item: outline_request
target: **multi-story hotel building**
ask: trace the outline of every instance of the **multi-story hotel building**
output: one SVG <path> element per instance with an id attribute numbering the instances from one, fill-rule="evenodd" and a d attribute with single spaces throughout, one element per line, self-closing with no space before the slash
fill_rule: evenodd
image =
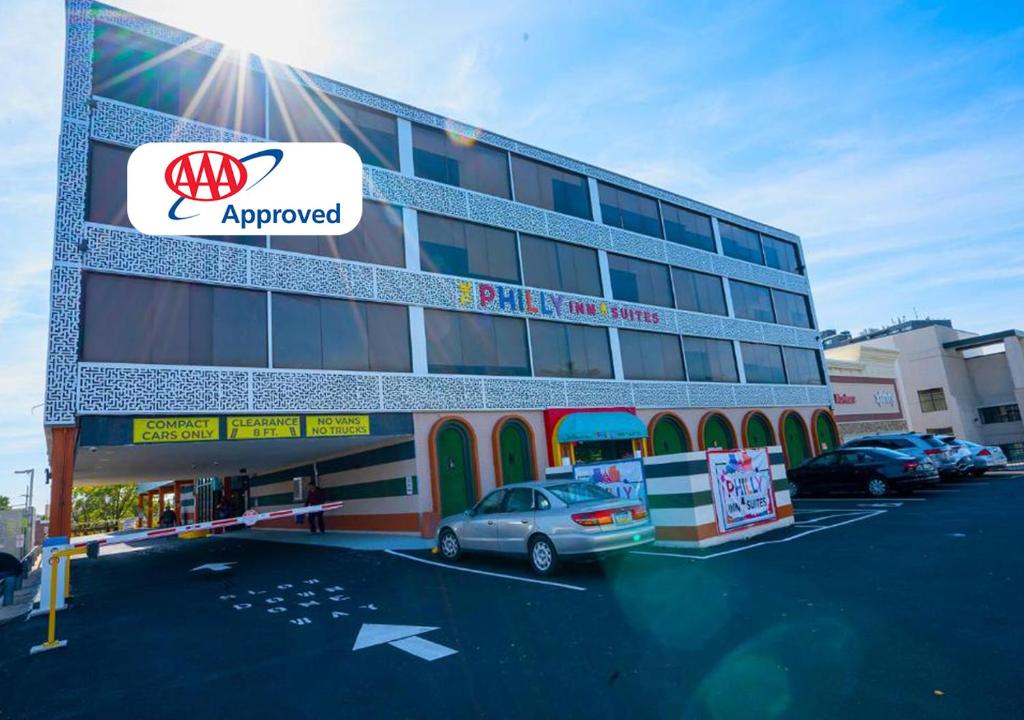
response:
<path id="1" fill-rule="evenodd" d="M 192 485 L 197 507 L 210 507 L 209 493 L 227 493 L 237 508 L 288 506 L 300 499 L 301 478 L 317 477 L 330 499 L 349 500 L 331 527 L 429 534 L 441 515 L 459 511 L 493 486 L 542 476 L 546 466 L 632 454 L 782 444 L 787 462 L 796 463 L 836 439 L 815 316 L 800 240 L 796 235 L 581 162 L 338 82 L 268 61 L 102 5 L 70 0 L 56 214 L 45 419 L 54 470 L 52 513 L 55 535 L 70 523 L 70 483 L 178 481 Z M 358 229 L 341 237 L 154 237 L 133 230 L 126 213 L 126 162 L 134 147 L 154 141 L 339 141 L 351 145 L 364 160 L 364 214 Z"/>

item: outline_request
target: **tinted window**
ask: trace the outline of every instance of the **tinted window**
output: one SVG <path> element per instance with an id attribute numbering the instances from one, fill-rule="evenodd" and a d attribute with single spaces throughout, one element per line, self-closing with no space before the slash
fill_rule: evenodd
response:
<path id="1" fill-rule="evenodd" d="M 506 152 L 456 135 L 450 135 L 444 131 L 419 125 L 413 125 L 414 166 L 416 176 L 505 198 L 511 198 L 508 168 L 508 157 Z"/>
<path id="2" fill-rule="evenodd" d="M 762 236 L 765 260 L 768 266 L 780 269 L 789 272 L 803 274 L 803 268 L 800 263 L 797 246 L 793 243 L 768 236 Z"/>
<path id="3" fill-rule="evenodd" d="M 982 424 L 989 424 L 1013 422 L 1019 422 L 1022 418 L 1019 406 L 1016 404 L 1007 404 L 998 406 L 978 408 L 978 411 Z"/>
<path id="4" fill-rule="evenodd" d="M 87 221 L 127 227 L 132 227 L 127 215 L 126 205 L 127 161 L 133 149 L 97 142 L 91 142 L 89 156 Z"/>
<path id="5" fill-rule="evenodd" d="M 404 246 L 402 212 L 399 207 L 371 201 L 364 201 L 362 218 L 356 228 L 343 236 L 271 236 L 271 248 L 348 260 L 400 267 L 404 266 Z"/>
<path id="6" fill-rule="evenodd" d="M 534 374 L 538 376 L 595 378 L 609 378 L 613 377 L 610 350 L 607 330 L 603 328 L 543 321 L 530 321 L 530 333 L 534 364 Z"/>
<path id="7" fill-rule="evenodd" d="M 786 383 L 786 377 L 781 350 L 779 346 L 754 343 L 741 343 L 740 345 L 744 366 L 746 381 L 750 383 Z"/>
<path id="8" fill-rule="evenodd" d="M 662 203 L 661 208 L 664 222 L 665 240 L 680 244 L 713 252 L 716 250 L 710 217 L 687 210 Z"/>
<path id="9" fill-rule="evenodd" d="M 759 234 L 753 231 L 720 221 L 719 228 L 723 251 L 725 255 L 754 263 L 763 264 L 762 251 Z"/>
<path id="10" fill-rule="evenodd" d="M 273 139 L 285 141 L 326 142 L 343 142 L 354 148 L 364 163 L 398 171 L 397 123 L 393 116 L 341 99 L 288 80 L 271 76 L 269 80 L 271 87 L 269 110 L 269 136 Z"/>
<path id="11" fill-rule="evenodd" d="M 771 292 L 768 288 L 737 281 L 730 279 L 730 286 L 732 295 L 734 312 L 736 317 L 764 322 L 773 323 L 775 319 L 771 299 Z"/>
<path id="12" fill-rule="evenodd" d="M 524 283 L 532 286 L 594 296 L 602 296 L 598 258 L 597 251 L 530 235 L 520 235 Z"/>
<path id="13" fill-rule="evenodd" d="M 505 502 L 505 512 L 514 513 L 519 513 L 532 511 L 534 507 L 533 490 L 526 488 L 516 488 L 508 491 L 507 498 Z"/>
<path id="14" fill-rule="evenodd" d="M 626 379 L 649 380 L 685 380 L 680 340 L 679 336 L 659 333 L 625 330 L 619 329 L 619 336 L 624 375 Z"/>
<path id="15" fill-rule="evenodd" d="M 661 225 L 657 200 L 602 183 L 598 183 L 600 203 L 603 223 L 635 232 L 658 237 L 662 236 Z"/>
<path id="16" fill-rule="evenodd" d="M 590 482 L 581 482 L 552 486 L 547 488 L 550 493 L 569 505 L 585 502 L 614 499 L 611 493 Z"/>
<path id="17" fill-rule="evenodd" d="M 264 111 L 265 85 L 263 73 L 238 65 L 230 52 L 214 57 L 171 46 L 123 29 L 97 22 L 93 55 L 93 94 L 135 105 L 255 135 L 264 135 Z"/>
<path id="18" fill-rule="evenodd" d="M 587 178 L 580 175 L 562 170 L 512 154 L 512 171 L 516 201 L 586 219 L 592 219 Z"/>
<path id="19" fill-rule="evenodd" d="M 613 297 L 618 300 L 644 303 L 668 307 L 672 307 L 673 303 L 669 270 L 668 266 L 624 256 L 609 254 L 608 258 Z"/>
<path id="20" fill-rule="evenodd" d="M 502 507 L 507 491 L 503 490 L 497 490 L 485 497 L 478 505 L 476 509 L 479 514 L 493 514 L 502 512 Z"/>
<path id="21" fill-rule="evenodd" d="M 478 314 L 427 309 L 425 315 L 428 366 L 431 373 L 455 374 L 524 376 L 530 374 L 525 321 L 520 319 Z"/>
<path id="22" fill-rule="evenodd" d="M 82 357 L 83 361 L 251 367 L 266 367 L 267 361 L 266 296 L 264 292 L 133 277 L 86 273 L 82 311 Z"/>
<path id="23" fill-rule="evenodd" d="M 418 213 L 421 268 L 425 271 L 476 278 L 513 282 L 520 282 L 515 234 L 508 231 L 423 213 Z"/>
<path id="24" fill-rule="evenodd" d="M 784 351 L 787 374 L 790 384 L 798 384 L 819 385 L 824 384 L 818 351 L 807 349 L 785 347 Z"/>
<path id="25" fill-rule="evenodd" d="M 411 371 L 411 359 L 407 309 L 401 306 L 275 293 L 273 297 L 274 366 L 284 368 L 405 372 Z"/>
<path id="26" fill-rule="evenodd" d="M 683 346 L 688 380 L 693 381 L 720 382 L 738 382 L 739 378 L 732 341 L 687 336 L 683 338 Z"/>
<path id="27" fill-rule="evenodd" d="M 676 305 L 678 309 L 721 315 L 727 315 L 727 308 L 722 281 L 720 277 L 678 268 L 672 268 L 672 275 Z"/>
<path id="28" fill-rule="evenodd" d="M 808 298 L 803 295 L 774 289 L 771 291 L 774 301 L 774 306 L 777 317 L 777 322 L 781 324 L 809 328 L 814 326 L 811 320 Z"/>

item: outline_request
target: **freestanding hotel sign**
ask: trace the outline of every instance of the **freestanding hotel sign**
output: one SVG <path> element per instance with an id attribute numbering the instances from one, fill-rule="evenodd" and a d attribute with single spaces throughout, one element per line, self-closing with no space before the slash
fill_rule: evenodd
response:
<path id="1" fill-rule="evenodd" d="M 574 478 L 578 481 L 592 482 L 622 499 L 643 501 L 646 506 L 647 496 L 643 463 L 641 459 L 625 459 L 616 461 L 586 464 L 579 464 L 574 466 Z"/>
<path id="2" fill-rule="evenodd" d="M 731 532 L 745 527 L 776 519 L 776 501 L 770 465 L 768 448 L 750 448 L 744 449 L 706 452 L 712 493 L 719 531 L 723 533 Z"/>

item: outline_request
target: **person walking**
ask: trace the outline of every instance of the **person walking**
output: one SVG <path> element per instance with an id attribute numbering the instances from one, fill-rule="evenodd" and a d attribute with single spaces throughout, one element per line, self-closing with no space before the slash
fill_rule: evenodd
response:
<path id="1" fill-rule="evenodd" d="M 322 504 L 325 500 L 325 496 L 323 490 L 316 485 L 315 480 L 311 479 L 309 483 L 305 505 L 306 507 L 318 505 Z M 310 532 L 315 534 L 318 526 L 320 533 L 325 534 L 324 516 L 324 511 L 308 513 Z"/>

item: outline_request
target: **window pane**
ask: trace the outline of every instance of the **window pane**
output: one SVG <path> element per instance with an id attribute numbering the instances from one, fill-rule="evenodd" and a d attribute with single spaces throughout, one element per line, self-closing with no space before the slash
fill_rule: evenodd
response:
<path id="1" fill-rule="evenodd" d="M 604 224 L 657 237 L 662 237 L 661 224 L 657 200 L 602 183 L 598 183 L 602 220 Z"/>
<path id="2" fill-rule="evenodd" d="M 86 214 L 87 220 L 98 223 L 128 227 L 132 227 L 127 215 L 126 205 L 127 161 L 133 149 L 92 141 L 90 145 L 88 181 L 88 203 Z"/>
<path id="3" fill-rule="evenodd" d="M 811 320 L 808 298 L 804 295 L 773 289 L 772 292 L 777 319 L 780 324 L 809 328 L 813 327 Z"/>
<path id="4" fill-rule="evenodd" d="M 320 298 L 272 293 L 272 311 L 274 346 L 273 351 L 273 365 L 278 368 L 296 368 L 319 369 L 323 368 L 323 350 L 320 311 Z"/>
<path id="5" fill-rule="evenodd" d="M 427 309 L 425 313 L 428 367 L 430 373 L 525 376 L 530 374 L 525 321 L 515 318 Z"/>
<path id="6" fill-rule="evenodd" d="M 768 236 L 762 236 L 766 265 L 793 273 L 803 274 L 803 268 L 800 263 L 797 246 L 793 243 Z"/>
<path id="7" fill-rule="evenodd" d="M 592 216 L 587 179 L 580 175 L 562 170 L 512 154 L 512 170 L 516 201 L 590 220 Z"/>
<path id="8" fill-rule="evenodd" d="M 772 306 L 771 297 L 771 292 L 768 288 L 737 281 L 730 279 L 730 285 L 733 301 L 735 317 L 770 323 L 776 322 Z"/>
<path id="9" fill-rule="evenodd" d="M 672 276 L 677 309 L 721 315 L 727 315 L 727 308 L 723 284 L 720 277 L 678 268 L 672 268 Z"/>
<path id="10" fill-rule="evenodd" d="M 515 241 L 515 234 L 511 232 L 428 214 L 420 213 L 418 217 L 421 265 L 423 270 L 437 273 L 511 282 L 519 282 L 519 273 Z"/>
<path id="11" fill-rule="evenodd" d="M 343 236 L 271 236 L 271 248 L 316 255 L 325 257 L 399 267 L 404 267 L 404 245 L 402 211 L 397 206 L 371 201 L 364 201 L 362 218 L 356 228 Z"/>
<path id="12" fill-rule="evenodd" d="M 414 167 L 416 176 L 504 198 L 511 198 L 508 170 L 508 157 L 506 152 L 459 136 L 452 136 L 441 130 L 413 124 Z"/>
<path id="13" fill-rule="evenodd" d="M 759 264 L 764 264 L 759 234 L 753 231 L 720 221 L 719 228 L 724 254 L 731 257 Z"/>
<path id="14" fill-rule="evenodd" d="M 733 347 L 731 341 L 687 336 L 683 340 L 684 355 L 688 379 L 695 382 L 699 381 L 710 382 L 738 382 L 738 374 Z"/>
<path id="15" fill-rule="evenodd" d="M 648 380 L 685 380 L 680 342 L 679 336 L 660 333 L 626 330 L 620 329 L 618 332 L 622 357 L 624 375 L 627 379 Z"/>
<path id="16" fill-rule="evenodd" d="M 412 368 L 408 308 L 403 306 L 374 303 L 364 303 L 366 310 L 366 320 L 369 338 L 369 369 L 381 372 L 411 372 Z"/>
<path id="17" fill-rule="evenodd" d="M 787 347 L 783 349 L 789 384 L 824 385 L 824 380 L 819 355 L 816 350 Z"/>
<path id="18" fill-rule="evenodd" d="M 1022 418 L 1019 405 L 1015 404 L 1010 404 L 979 408 L 979 416 L 983 424 L 989 424 L 1015 422 L 1020 422 Z"/>
<path id="19" fill-rule="evenodd" d="M 525 234 L 520 236 L 524 279 L 526 285 L 594 296 L 602 295 L 597 251 Z"/>
<path id="20" fill-rule="evenodd" d="M 673 303 L 669 270 L 668 266 L 619 255 L 609 254 L 608 258 L 613 297 L 618 300 L 637 302 L 668 307 L 672 307 Z"/>
<path id="21" fill-rule="evenodd" d="M 712 252 L 716 251 L 710 217 L 687 210 L 663 203 L 661 206 L 665 229 L 665 239 L 680 244 Z"/>
<path id="22" fill-rule="evenodd" d="M 269 136 L 273 139 L 287 141 L 326 142 L 343 142 L 353 147 L 364 163 L 392 170 L 398 170 L 397 124 L 394 116 L 334 97 L 292 81 L 271 76 L 268 80 L 270 84 L 269 123 Z"/>
<path id="23" fill-rule="evenodd" d="M 534 374 L 538 376 L 563 377 L 612 378 L 611 357 L 607 331 L 603 328 L 544 321 L 530 321 L 530 330 L 534 364 Z"/>
<path id="24" fill-rule="evenodd" d="M 751 343 L 740 343 L 747 383 L 785 383 L 786 379 L 781 350 L 779 346 Z"/>
<path id="25" fill-rule="evenodd" d="M 218 287 L 212 287 L 212 335 L 209 364 L 218 366 L 267 367 L 267 335 L 266 296 L 265 292 Z"/>

